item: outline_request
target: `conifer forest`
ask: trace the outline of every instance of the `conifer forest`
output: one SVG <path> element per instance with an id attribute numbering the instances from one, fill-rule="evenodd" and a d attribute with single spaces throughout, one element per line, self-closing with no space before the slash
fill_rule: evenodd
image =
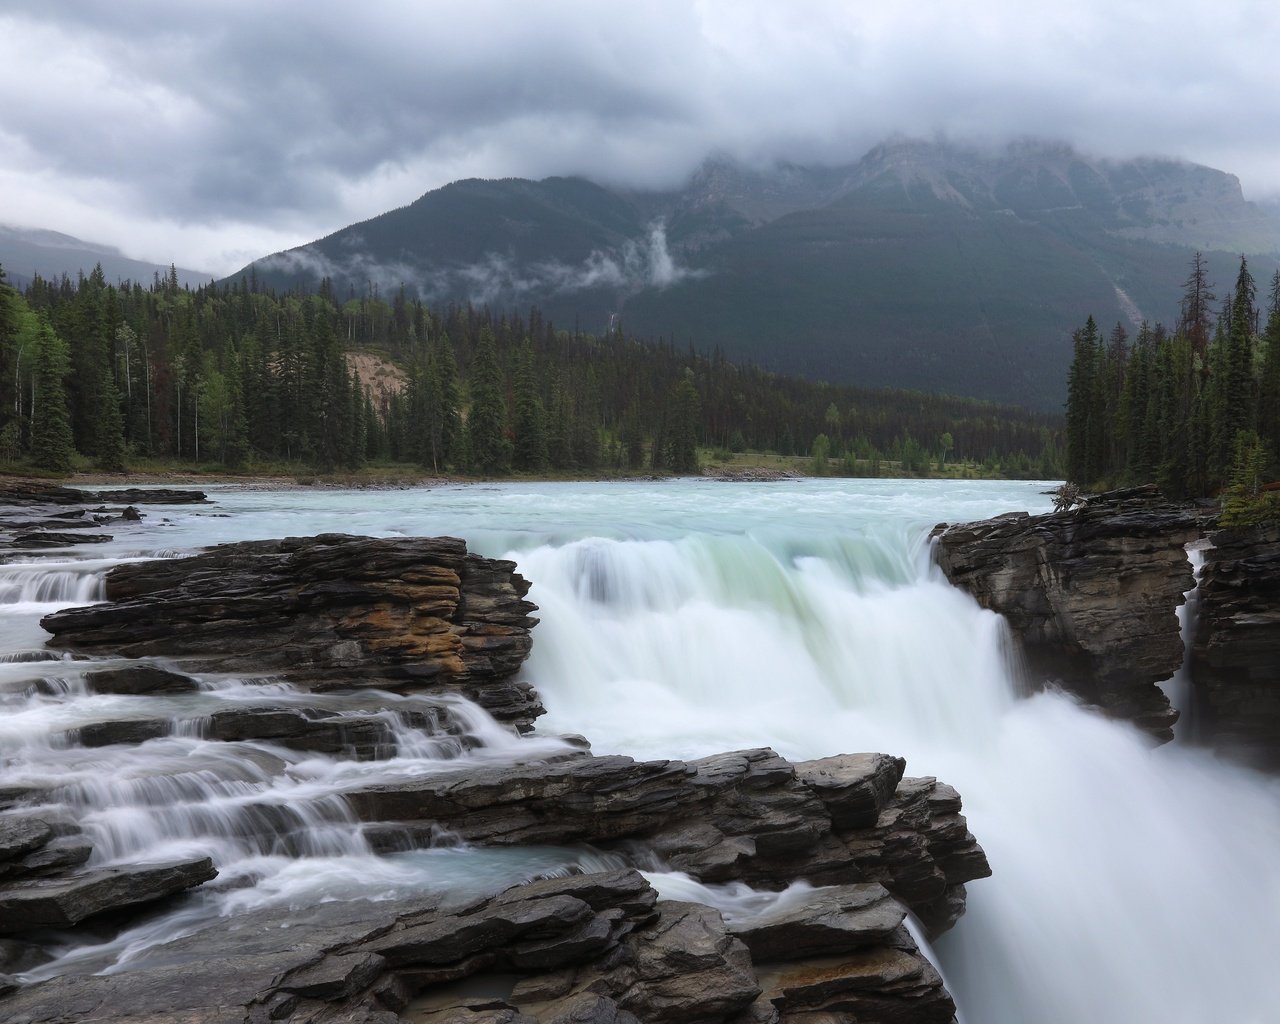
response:
<path id="1" fill-rule="evenodd" d="M 150 283 L 108 283 L 99 268 L 76 280 L 35 278 L 23 292 L 0 285 L 0 460 L 59 473 L 90 466 L 109 471 L 158 462 L 232 471 L 287 469 L 329 472 L 400 463 L 426 472 L 494 476 L 515 473 L 570 475 L 642 471 L 690 473 L 708 449 L 727 459 L 743 451 L 809 456 L 813 473 L 921 475 L 964 463 L 980 474 L 1043 478 L 1061 474 L 1059 422 L 1053 416 L 942 395 L 831 385 L 769 373 L 668 341 L 636 339 L 617 327 L 599 336 L 551 323 L 536 309 L 507 314 L 464 306 L 433 308 L 404 294 L 335 296 L 327 281 L 313 294 L 268 291 L 251 278 L 191 289 L 159 275 Z M 363 380 L 352 358 L 365 353 L 392 373 Z"/>
<path id="2" fill-rule="evenodd" d="M 1280 271 L 1274 275 L 1262 297 L 1243 256 L 1230 289 L 1218 297 L 1202 254 L 1193 258 L 1174 330 L 1143 322 L 1132 339 L 1120 323 L 1105 335 L 1091 317 L 1073 336 L 1074 349 L 1068 387 L 1066 466 L 1067 478 L 1086 486 L 1155 483 L 1170 497 L 1206 497 L 1222 494 L 1229 517 L 1257 498 L 1280 473 Z"/>

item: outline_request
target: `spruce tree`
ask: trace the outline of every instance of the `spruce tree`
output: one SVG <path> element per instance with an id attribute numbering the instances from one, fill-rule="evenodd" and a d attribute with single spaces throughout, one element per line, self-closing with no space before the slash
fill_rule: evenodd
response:
<path id="1" fill-rule="evenodd" d="M 517 356 L 514 384 L 514 441 L 513 464 L 516 469 L 532 472 L 544 471 L 548 464 L 548 435 L 545 409 L 538 392 L 534 355 L 531 343 L 526 338 Z"/>
<path id="2" fill-rule="evenodd" d="M 1099 344 L 1098 330 L 1093 317 L 1089 316 L 1084 327 L 1073 333 L 1073 357 L 1069 372 L 1066 413 L 1068 446 L 1067 455 L 1067 475 L 1069 480 L 1081 484 L 1094 483 L 1097 477 L 1099 454 L 1096 443 L 1098 426 L 1095 420 L 1096 409 L 1102 396 L 1102 390 L 1098 380 Z"/>
<path id="3" fill-rule="evenodd" d="M 31 459 L 36 466 L 64 474 L 72 469 L 75 454 L 65 382 L 71 368 L 67 346 L 46 322 L 42 321 L 39 328 L 36 352 L 31 441 Z"/>
<path id="4" fill-rule="evenodd" d="M 1268 316 L 1262 339 L 1264 347 L 1259 385 L 1258 412 L 1258 433 L 1263 443 L 1275 458 L 1280 457 L 1280 269 L 1273 276 L 1270 289 Z"/>
<path id="5" fill-rule="evenodd" d="M 126 448 L 120 395 L 110 371 L 104 369 L 98 388 L 99 406 L 96 422 L 94 457 L 98 468 L 113 472 L 126 470 Z"/>
<path id="6" fill-rule="evenodd" d="M 506 412 L 502 375 L 497 356 L 495 338 L 491 329 L 482 329 L 470 379 L 471 404 L 467 422 L 470 444 L 471 466 L 477 472 L 484 474 L 498 474 L 506 471 L 510 462 L 510 446 L 505 436 Z"/>
<path id="7" fill-rule="evenodd" d="M 700 409 L 699 395 L 694 383 L 692 370 L 686 369 L 684 374 L 673 387 L 670 400 L 669 468 L 675 473 L 688 474 L 698 472 L 698 421 Z"/>

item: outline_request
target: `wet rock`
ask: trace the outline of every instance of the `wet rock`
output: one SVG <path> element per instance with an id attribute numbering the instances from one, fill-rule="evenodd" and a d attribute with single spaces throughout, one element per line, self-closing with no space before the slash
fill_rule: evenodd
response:
<path id="1" fill-rule="evenodd" d="M 95 915 L 147 903 L 188 889 L 216 876 L 211 859 L 204 859 L 154 866 L 101 868 L 55 879 L 28 880 L 0 885 L 0 934 L 18 934 L 44 928 L 66 928 Z"/>
<path id="2" fill-rule="evenodd" d="M 402 690 L 463 693 L 499 719 L 526 729 L 542 709 L 532 688 L 513 679 L 530 650 L 533 605 L 525 599 L 529 584 L 514 571 L 514 564 L 469 555 L 462 541 L 449 538 L 376 539 L 324 534 L 320 537 L 223 545 L 195 557 L 120 565 L 106 577 L 106 603 L 58 612 L 42 620 L 55 649 L 133 657 L 164 657 L 180 669 L 277 673 L 290 681 L 319 690 L 363 685 Z"/>
<path id="3" fill-rule="evenodd" d="M 1280 528 L 1274 525 L 1223 530 L 1213 535 L 1213 546 L 1206 550 L 1200 585 L 1198 621 L 1193 647 L 1191 671 L 1196 698 L 1196 734 L 1224 754 L 1255 767 L 1280 772 Z"/>
<path id="4" fill-rule="evenodd" d="M 125 488 L 82 492 L 86 501 L 122 505 L 154 504 L 169 505 L 202 504 L 208 501 L 206 492 L 190 489 L 158 488 Z"/>
<path id="5" fill-rule="evenodd" d="M 100 747 L 119 744 L 140 744 L 147 741 L 169 735 L 171 728 L 170 719 L 137 719 L 135 720 L 120 720 L 92 723 L 81 726 L 76 732 L 76 737 L 81 745 L 87 747 Z"/>
<path id="6" fill-rule="evenodd" d="M 746 944 L 755 962 L 794 960 L 846 952 L 884 944 L 902 925 L 907 912 L 880 884 L 871 883 L 810 890 L 762 919 L 742 926 L 731 926 L 729 930 Z"/>
<path id="7" fill-rule="evenodd" d="M 5 815 L 0 817 L 0 864 L 17 860 L 44 846 L 55 834 L 54 830 L 45 820 L 32 816 Z"/>
<path id="8" fill-rule="evenodd" d="M 89 672 L 85 676 L 86 685 L 93 692 L 103 694 L 144 695 L 185 693 L 198 691 L 199 683 L 189 676 L 151 664 L 139 663 L 119 668 Z"/>
<path id="9" fill-rule="evenodd" d="M 1164 503 L 1152 488 L 1139 488 L 1098 497 L 1082 508 L 1045 515 L 1011 514 L 982 522 L 935 528 L 935 558 L 951 582 L 972 594 L 982 606 L 1003 614 L 1036 676 L 1052 680 L 1113 716 L 1130 720 L 1162 742 L 1170 739 L 1177 714 L 1155 683 L 1171 676 L 1182 665 L 1183 647 L 1176 610 L 1194 581 L 1184 547 L 1201 533 L 1201 514 L 1195 509 Z"/>
<path id="10" fill-rule="evenodd" d="M 205 502 L 208 498 L 204 492 L 193 490 L 165 488 L 133 488 L 98 490 L 90 490 L 52 485 L 42 481 L 13 480 L 0 486 L 0 506 L 52 505 L 56 506 L 87 505 L 104 502 L 116 504 L 188 504 Z"/>
<path id="11" fill-rule="evenodd" d="M 681 1021 L 723 1020 L 745 1009 L 762 992 L 745 946 L 726 932 L 720 912 L 700 904 L 668 901 L 658 903 L 659 920 L 627 939 L 626 948 L 629 958 L 615 973 L 611 984 L 624 986 L 617 997 L 618 1004 L 641 1020 L 658 1024 Z"/>
<path id="12" fill-rule="evenodd" d="M 821 799 L 831 816 L 833 825 L 838 830 L 870 827 L 874 825 L 881 809 L 890 801 L 905 771 L 905 759 L 872 753 L 842 755 L 799 763 L 796 768 L 797 777 Z"/>
<path id="13" fill-rule="evenodd" d="M 362 821 L 431 823 L 468 842 L 491 845 L 640 842 L 674 867 L 707 881 L 739 880 L 780 888 L 801 877 L 822 885 L 877 881 L 918 913 L 935 933 L 947 930 L 963 909 L 963 882 L 991 873 L 984 856 L 959 813 L 957 794 L 933 779 L 904 779 L 876 811 L 874 823 L 866 828 L 836 828 L 831 811 L 797 768 L 769 749 L 718 755 L 690 762 L 666 761 L 638 762 L 623 756 L 580 757 L 560 762 L 513 766 L 472 767 L 467 771 L 368 786 L 348 793 L 349 802 Z M 842 765 L 849 790 L 884 798 L 885 780 L 901 770 L 896 760 L 872 754 L 859 773 L 852 762 Z M 848 822 L 833 768 L 827 765 L 822 790 Z"/>
<path id="14" fill-rule="evenodd" d="M 9 542 L 10 547 L 18 549 L 32 549 L 53 548 L 94 543 L 105 543 L 114 539 L 111 535 L 94 532 L 70 533 L 63 531 L 51 531 L 40 530 L 15 535 Z"/>
<path id="15" fill-rule="evenodd" d="M 56 837 L 39 849 L 9 863 L 0 865 L 0 879 L 13 879 L 56 874 L 78 867 L 87 861 L 92 852 L 92 847 L 82 836 L 78 834 Z"/>
<path id="16" fill-rule="evenodd" d="M 764 997 L 778 1009 L 782 1022 L 841 1022 L 853 1020 L 861 1024 L 952 1024 L 956 1009 L 935 969 L 919 952 L 904 931 L 899 938 L 906 948 L 883 947 L 846 954 L 792 963 L 767 964 L 758 969 Z"/>

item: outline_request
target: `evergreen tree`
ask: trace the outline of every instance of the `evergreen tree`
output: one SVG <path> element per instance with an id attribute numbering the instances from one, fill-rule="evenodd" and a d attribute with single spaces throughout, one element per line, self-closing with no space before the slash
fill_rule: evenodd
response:
<path id="1" fill-rule="evenodd" d="M 532 472 L 544 471 L 549 463 L 546 412 L 538 392 L 534 353 L 531 344 L 527 338 L 518 352 L 514 385 L 514 441 L 513 464 L 516 469 Z"/>
<path id="2" fill-rule="evenodd" d="M 121 397 L 109 370 L 104 370 L 98 387 L 99 407 L 96 423 L 96 442 L 94 450 L 95 464 L 101 469 L 113 472 L 126 470 L 126 448 L 124 434 L 124 422 L 121 410 Z"/>
<path id="3" fill-rule="evenodd" d="M 674 473 L 685 474 L 697 473 L 698 468 L 698 438 L 697 433 L 700 401 L 691 370 L 687 370 L 674 386 L 671 396 L 671 428 L 669 442 L 669 467 Z"/>
<path id="4" fill-rule="evenodd" d="M 31 458 L 36 466 L 64 474 L 72 468 L 75 453 L 65 383 L 71 367 L 67 346 L 46 322 L 41 322 L 35 355 L 34 396 L 32 411 Z"/>
<path id="5" fill-rule="evenodd" d="M 1083 484 L 1092 483 L 1097 479 L 1099 467 L 1099 453 L 1096 443 L 1097 432 L 1096 411 L 1103 391 L 1098 380 L 1099 344 L 1098 329 L 1091 315 L 1084 327 L 1073 334 L 1073 356 L 1068 379 L 1068 394 L 1066 410 L 1068 444 L 1067 457 L 1067 475 L 1069 480 Z"/>
<path id="6" fill-rule="evenodd" d="M 506 408 L 501 370 L 498 362 L 494 333 L 486 327 L 481 333 L 471 375 L 471 404 L 467 422 L 470 444 L 472 469 L 483 474 L 499 474 L 506 470 L 510 462 L 510 446 L 505 436 Z"/>
<path id="7" fill-rule="evenodd" d="M 462 404 L 457 365 L 453 345 L 447 334 L 440 333 L 435 349 L 434 371 L 438 382 L 438 404 L 436 412 L 439 424 L 439 438 L 438 451 L 441 461 L 446 460 L 455 467 L 463 467 L 470 461 L 467 440 L 462 429 L 461 412 Z"/>
<path id="8" fill-rule="evenodd" d="M 1189 340 L 1195 353 L 1203 353 L 1209 344 L 1212 328 L 1212 304 L 1216 298 L 1207 277 L 1207 265 L 1202 253 L 1198 251 L 1193 255 L 1191 271 L 1185 283 L 1178 332 Z"/>
<path id="9" fill-rule="evenodd" d="M 1259 385 L 1258 416 L 1258 433 L 1263 443 L 1271 452 L 1273 457 L 1280 456 L 1280 269 L 1273 276 L 1270 289 L 1268 315 L 1262 341 L 1264 347 Z"/>

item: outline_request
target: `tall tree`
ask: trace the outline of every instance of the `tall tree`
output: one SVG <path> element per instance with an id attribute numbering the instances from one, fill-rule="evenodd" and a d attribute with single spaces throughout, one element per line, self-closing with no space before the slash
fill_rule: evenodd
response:
<path id="1" fill-rule="evenodd" d="M 699 395 L 694 383 L 692 370 L 686 370 L 673 387 L 670 403 L 671 413 L 670 418 L 671 428 L 669 444 L 669 466 L 674 472 L 684 474 L 695 473 L 698 468 L 698 422 L 700 402 Z"/>
<path id="2" fill-rule="evenodd" d="M 67 346 L 47 322 L 41 322 L 35 356 L 34 397 L 32 412 L 31 457 L 34 465 L 57 472 L 67 472 L 72 468 L 75 452 L 65 382 L 72 368 Z"/>
<path id="3" fill-rule="evenodd" d="M 502 373 L 498 362 L 494 333 L 487 327 L 481 331 L 479 343 L 471 370 L 471 403 L 467 422 L 471 453 L 471 465 L 478 473 L 491 474 L 504 472 L 510 464 L 510 446 L 505 436 L 506 410 Z"/>
<path id="4" fill-rule="evenodd" d="M 514 383 L 514 441 L 513 464 L 516 469 L 533 472 L 543 471 L 548 465 L 548 435 L 545 409 L 539 393 L 534 354 L 531 342 L 527 338 L 518 351 Z"/>

